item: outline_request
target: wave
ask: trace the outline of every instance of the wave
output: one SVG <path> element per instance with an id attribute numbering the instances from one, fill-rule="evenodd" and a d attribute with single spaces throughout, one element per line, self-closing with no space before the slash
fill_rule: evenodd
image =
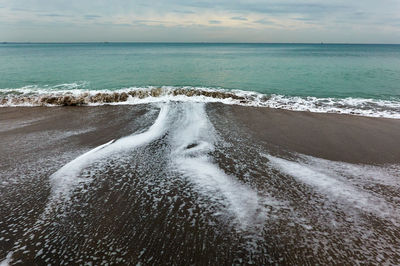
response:
<path id="1" fill-rule="evenodd" d="M 400 99 L 387 100 L 356 98 L 328 98 L 288 96 L 273 94 L 269 95 L 251 91 L 235 90 L 229 90 L 218 88 L 194 87 L 175 87 L 169 86 L 155 87 L 151 86 L 147 87 L 133 87 L 115 90 L 89 90 L 80 84 L 73 83 L 71 84 L 62 84 L 51 87 L 46 87 L 28 86 L 17 89 L 0 89 L 0 107 L 27 106 L 67 106 L 102 105 L 141 104 L 159 102 L 181 101 L 184 102 L 218 102 L 226 104 L 261 107 L 266 107 L 278 109 L 283 109 L 295 111 L 306 111 L 320 113 L 330 113 L 347 114 L 374 117 L 380 117 L 400 119 Z"/>

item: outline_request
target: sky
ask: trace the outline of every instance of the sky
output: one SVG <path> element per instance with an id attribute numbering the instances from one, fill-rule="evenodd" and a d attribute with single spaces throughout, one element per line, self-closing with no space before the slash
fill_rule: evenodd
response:
<path id="1" fill-rule="evenodd" d="M 17 42 L 193 42 L 254 42 L 347 43 L 400 43 L 400 0 L 296 0 L 209 0 L 205 1 L 183 0 L 160 1 L 112 0 L 0 0 L 0 41 Z"/>

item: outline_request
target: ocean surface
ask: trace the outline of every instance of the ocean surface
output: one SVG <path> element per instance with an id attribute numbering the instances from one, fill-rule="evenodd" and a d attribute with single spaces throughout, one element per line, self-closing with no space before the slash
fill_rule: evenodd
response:
<path id="1" fill-rule="evenodd" d="M 228 103 L 269 107 L 303 111 L 344 113 L 380 117 L 400 118 L 400 45 L 317 44 L 245 44 L 115 43 L 31 44 L 21 44 L 5 43 L 0 45 L 0 106 L 37 105 L 62 105 L 116 103 L 132 103 L 152 101 L 173 100 L 206 101 L 221 101 Z M 92 99 L 91 97 L 99 92 L 108 94 L 113 93 L 132 93 L 122 97 Z M 56 99 L 48 99 L 48 97 L 63 97 L 71 94 L 74 100 Z M 238 98 L 232 97 L 228 92 L 241 96 Z M 221 92 L 211 95 L 202 92 Z M 188 95 L 188 90 L 197 92 Z"/>

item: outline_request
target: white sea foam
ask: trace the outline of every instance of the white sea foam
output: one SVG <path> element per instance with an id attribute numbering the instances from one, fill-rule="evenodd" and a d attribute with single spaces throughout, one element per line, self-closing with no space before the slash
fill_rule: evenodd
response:
<path id="1" fill-rule="evenodd" d="M 8 266 L 10 265 L 13 252 L 9 252 L 4 260 L 0 262 L 0 266 Z"/>
<path id="2" fill-rule="evenodd" d="M 389 165 L 381 166 L 367 165 L 353 164 L 349 163 L 326 160 L 327 159 L 316 158 L 311 156 L 301 155 L 300 158 L 301 161 L 306 164 L 310 167 L 319 171 L 326 174 L 334 174 L 335 176 L 340 177 L 345 181 L 353 183 L 362 186 L 366 184 L 379 184 L 395 188 L 400 190 L 400 165 Z M 342 177 L 347 177 L 345 179 Z"/>
<path id="3" fill-rule="evenodd" d="M 181 104 L 166 104 L 162 105 L 159 115 L 154 124 L 145 132 L 110 141 L 91 150 L 73 160 L 62 167 L 50 177 L 52 193 L 42 218 L 43 220 L 56 205 L 61 202 L 69 202 L 70 194 L 78 184 L 91 181 L 89 177 L 81 177 L 82 170 L 115 154 L 133 149 L 141 145 L 146 145 L 168 132 L 168 140 L 171 146 L 170 160 L 172 169 L 180 173 L 192 183 L 194 184 L 195 188 L 207 198 L 220 203 L 227 208 L 227 215 L 233 215 L 236 224 L 241 228 L 246 229 L 257 224 L 261 224 L 265 214 L 263 205 L 267 199 L 259 197 L 256 191 L 241 183 L 234 177 L 228 175 L 214 163 L 209 155 L 213 150 L 217 137 L 205 111 L 205 103 L 185 103 Z"/>
<path id="4" fill-rule="evenodd" d="M 81 171 L 95 162 L 115 154 L 132 149 L 139 146 L 147 144 L 163 135 L 166 129 L 165 125 L 166 123 L 168 111 L 168 105 L 162 105 L 159 115 L 154 124 L 146 131 L 142 133 L 129 136 L 114 141 L 114 140 L 108 142 L 93 149 L 82 155 L 65 165 L 52 175 L 50 177 L 52 188 L 52 201 L 60 197 L 68 197 L 71 190 L 75 185 L 83 180 L 79 176 Z"/>
<path id="5" fill-rule="evenodd" d="M 381 100 L 375 99 L 353 98 L 350 97 L 346 98 L 328 98 L 306 97 L 292 97 L 280 95 L 272 95 L 271 98 L 264 102 L 260 102 L 259 105 L 271 108 L 283 109 L 297 111 L 306 111 L 318 113 L 332 113 L 356 115 L 371 117 L 382 117 L 396 119 L 400 119 L 400 100 Z"/>
<path id="6" fill-rule="evenodd" d="M 261 204 L 262 203 L 256 192 L 249 187 L 242 184 L 232 177 L 226 174 L 206 156 L 198 156 L 193 158 L 187 157 L 176 158 L 175 162 L 178 166 L 179 171 L 189 178 L 191 182 L 198 186 L 199 190 L 211 198 L 217 198 L 222 197 L 226 202 L 228 210 L 233 214 L 237 222 L 241 228 L 245 229 L 253 225 L 261 223 L 265 217 L 265 211 Z"/>
<path id="7" fill-rule="evenodd" d="M 380 117 L 400 119 L 400 99 L 386 100 L 359 98 L 329 98 L 307 97 L 299 97 L 279 95 L 274 94 L 268 95 L 252 91 L 236 90 L 227 90 L 219 88 L 197 87 L 178 87 L 168 86 L 156 87 L 152 86 L 144 87 L 131 87 L 123 89 L 113 90 L 87 90 L 85 83 L 73 83 L 69 84 L 62 84 L 51 87 L 28 86 L 15 89 L 0 89 L 0 106 L 26 106 L 53 105 L 44 99 L 50 97 L 57 97 L 70 96 L 81 100 L 77 104 L 96 105 L 126 105 L 176 101 L 183 102 L 217 102 L 227 104 L 273 108 L 297 111 L 306 111 L 320 113 L 330 113 L 347 114 L 374 117 Z M 93 98 L 98 94 L 110 95 L 127 93 L 127 97 L 115 99 L 97 100 L 93 101 Z M 156 95 L 153 91 L 157 91 Z"/>
<path id="8" fill-rule="evenodd" d="M 198 190 L 209 198 L 217 200 L 222 198 L 223 202 L 234 216 L 238 225 L 242 228 L 247 228 L 260 222 L 264 219 L 265 211 L 261 204 L 261 200 L 255 191 L 249 187 L 241 183 L 235 178 L 226 174 L 214 163 L 208 155 L 214 148 L 214 142 L 216 138 L 213 127 L 207 117 L 204 104 L 185 104 L 178 119 L 176 119 L 172 129 L 172 137 L 171 144 L 173 148 L 171 156 L 173 165 L 172 167 L 176 169 L 185 176 L 198 188 Z"/>
<path id="9" fill-rule="evenodd" d="M 355 185 L 350 179 L 355 176 L 364 176 L 367 178 L 376 174 L 382 178 L 387 180 L 387 176 L 390 175 L 385 169 L 378 170 L 369 166 L 357 165 L 353 165 L 345 163 L 336 162 L 315 158 L 308 156 L 301 156 L 299 160 L 295 161 L 288 160 L 269 155 L 264 155 L 270 162 L 271 166 L 277 169 L 283 173 L 292 176 L 299 181 L 304 183 L 314 188 L 318 191 L 331 198 L 344 204 L 350 208 L 356 208 L 364 212 L 371 213 L 377 216 L 390 219 L 395 222 L 400 216 L 400 214 L 392 204 L 386 201 L 372 192 Z M 397 186 L 397 182 L 392 183 L 392 185 Z"/>

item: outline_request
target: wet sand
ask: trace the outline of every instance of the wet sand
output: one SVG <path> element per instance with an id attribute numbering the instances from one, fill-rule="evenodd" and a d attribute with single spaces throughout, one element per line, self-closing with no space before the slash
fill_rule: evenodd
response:
<path id="1" fill-rule="evenodd" d="M 173 103 L 165 110 L 158 105 L 134 105 L 128 106 L 0 108 L 0 195 L 2 199 L 0 203 L 0 261 L 7 257 L 10 264 L 77 264 L 85 262 L 131 264 L 139 262 L 153 264 L 221 264 L 244 263 L 264 264 L 399 263 L 400 215 L 398 211 L 400 178 L 397 167 L 400 163 L 400 120 L 372 118 L 330 114 L 319 114 L 217 104 L 187 104 Z M 87 152 L 106 143 L 104 147 L 83 156 Z M 131 135 L 131 139 L 122 138 Z"/>
<path id="2" fill-rule="evenodd" d="M 228 118 L 242 125 L 248 129 L 248 133 L 261 142 L 267 143 L 272 146 L 276 145 L 277 149 L 283 149 L 330 160 L 357 163 L 375 164 L 400 163 L 400 120 L 396 119 L 375 118 L 336 114 L 326 114 L 306 112 L 299 112 L 266 108 L 235 106 L 218 104 L 216 108 L 219 112 L 232 115 Z"/>
<path id="3" fill-rule="evenodd" d="M 396 119 L 376 118 L 337 114 L 326 114 L 280 110 L 267 108 L 249 107 L 219 104 L 209 104 L 210 108 L 222 114 L 228 114 L 230 119 L 248 129 L 248 133 L 261 142 L 267 143 L 278 148 L 306 154 L 317 157 L 332 160 L 356 163 L 383 164 L 388 163 L 400 163 L 400 120 Z M 98 107 L 28 107 L 0 108 L 0 120 L 2 139 L 15 134 L 28 134 L 32 132 L 52 130 L 79 130 L 81 125 L 91 125 L 97 129 L 95 133 L 87 134 L 78 134 L 80 140 L 79 144 L 91 147 L 101 144 L 111 138 L 117 138 L 130 134 L 125 128 L 128 121 L 123 120 L 116 123 L 120 118 L 119 114 L 127 115 L 127 111 L 132 110 L 131 106 L 100 106 Z M 22 149 L 13 149 L 16 153 Z"/>

